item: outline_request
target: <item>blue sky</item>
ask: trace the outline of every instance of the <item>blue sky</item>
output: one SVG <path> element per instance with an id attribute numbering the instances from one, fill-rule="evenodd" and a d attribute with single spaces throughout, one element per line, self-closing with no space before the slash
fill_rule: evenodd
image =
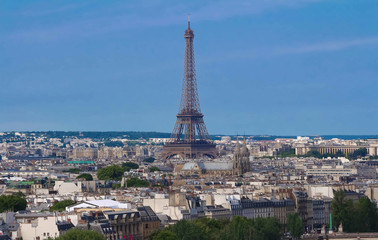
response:
<path id="1" fill-rule="evenodd" d="M 197 69 L 197 77 L 201 107 L 210 134 L 243 134 L 305 135 L 330 134 L 378 134 L 378 66 L 378 1 L 332 0 L 323 1 L 319 0 L 183 1 L 152 0 L 104 1 L 90 0 L 86 1 L 60 0 L 54 1 L 0 0 L 0 131 L 19 130 L 83 130 L 119 131 L 130 130 L 171 132 L 179 106 L 183 66 L 184 44 L 183 34 L 187 24 L 187 13 L 191 14 Z"/>

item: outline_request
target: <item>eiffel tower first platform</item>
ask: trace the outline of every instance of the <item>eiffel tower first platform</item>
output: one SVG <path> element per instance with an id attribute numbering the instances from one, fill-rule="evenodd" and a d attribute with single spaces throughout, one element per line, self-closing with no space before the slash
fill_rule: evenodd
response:
<path id="1" fill-rule="evenodd" d="M 200 106 L 197 88 L 195 69 L 194 51 L 193 44 L 194 35 L 193 31 L 190 27 L 190 19 L 188 22 L 188 27 L 185 31 L 184 37 L 185 39 L 185 49 L 184 74 L 180 107 L 177 117 L 176 123 L 169 141 L 164 146 L 162 156 L 165 159 L 169 159 L 177 155 L 184 159 L 192 159 L 205 157 L 215 158 L 217 154 L 216 146 L 211 140 L 205 125 L 201 111 Z"/>

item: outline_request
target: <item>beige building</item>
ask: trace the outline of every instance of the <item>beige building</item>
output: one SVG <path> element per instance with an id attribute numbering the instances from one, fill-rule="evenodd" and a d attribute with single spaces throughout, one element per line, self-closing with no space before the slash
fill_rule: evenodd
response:
<path id="1" fill-rule="evenodd" d="M 222 207 L 223 206 L 207 206 L 204 208 L 205 216 L 212 219 L 218 219 L 216 220 L 223 219 L 230 219 L 232 214 L 231 213 L 230 209 Z"/>
<path id="2" fill-rule="evenodd" d="M 68 229 L 75 226 L 71 223 L 72 219 L 76 217 L 75 214 L 69 217 L 65 216 L 55 216 L 49 213 L 48 214 L 34 213 L 29 213 L 27 214 L 15 214 L 15 220 L 19 225 L 18 233 L 18 237 L 22 237 L 23 240 L 39 240 L 58 237 Z"/>
<path id="3" fill-rule="evenodd" d="M 65 195 L 82 192 L 82 182 L 78 181 L 79 182 L 71 182 L 57 181 L 55 182 L 54 191 L 57 191 L 59 195 Z"/>
<path id="4" fill-rule="evenodd" d="M 348 155 L 361 148 L 366 148 L 367 150 L 367 154 L 370 156 L 377 156 L 378 154 L 378 143 L 374 144 L 364 145 L 342 145 L 338 146 L 328 145 L 314 145 L 300 144 L 295 147 L 295 154 L 298 155 L 305 155 L 310 151 L 314 150 L 317 151 L 322 154 L 336 154 L 337 152 L 341 152 L 345 155 Z"/>
<path id="5" fill-rule="evenodd" d="M 139 240 L 144 240 L 153 232 L 160 229 L 160 221 L 156 214 L 150 207 L 146 206 L 147 207 L 138 207 L 136 211 L 126 211 L 108 212 L 104 212 L 105 217 L 108 219 L 109 223 L 113 230 L 120 239 L 127 239 L 132 235 L 132 239 Z"/>
<path id="6" fill-rule="evenodd" d="M 371 185 L 367 187 L 365 194 L 371 201 L 378 201 L 378 185 Z"/>
<path id="7" fill-rule="evenodd" d="M 186 163 L 183 165 L 177 165 L 175 168 L 175 172 L 178 172 L 183 175 L 200 175 L 221 176 L 230 176 L 232 175 L 233 167 L 233 163 L 231 162 L 188 162 L 190 163 Z"/>
<path id="8" fill-rule="evenodd" d="M 187 204 L 186 197 L 185 193 L 172 193 L 168 195 L 162 194 L 156 194 L 154 198 L 143 199 L 143 206 L 149 206 L 155 213 L 168 215 L 173 220 L 179 220 L 183 219 L 183 215 L 182 210 L 186 210 L 187 208 Z"/>
<path id="9" fill-rule="evenodd" d="M 348 176 L 357 174 L 357 169 L 355 168 L 347 168 L 342 165 L 334 165 L 336 166 L 330 165 L 324 165 L 326 166 L 309 167 L 305 167 L 305 171 L 306 175 L 319 176 L 333 176 L 331 177 L 337 178 L 343 176 Z"/>

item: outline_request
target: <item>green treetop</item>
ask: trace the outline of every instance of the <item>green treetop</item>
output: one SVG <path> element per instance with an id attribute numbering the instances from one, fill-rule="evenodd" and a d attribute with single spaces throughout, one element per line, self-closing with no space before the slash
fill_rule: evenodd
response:
<path id="1" fill-rule="evenodd" d="M 61 212 L 65 210 L 66 208 L 67 207 L 75 204 L 75 201 L 71 200 L 61 200 L 63 201 L 55 202 L 50 208 L 50 212 L 57 211 Z"/>
<path id="2" fill-rule="evenodd" d="M 102 234 L 92 230 L 84 230 L 73 228 L 69 230 L 61 236 L 55 239 L 58 240 L 106 240 L 105 236 L 102 235 Z"/>
<path id="3" fill-rule="evenodd" d="M 102 168 L 97 172 L 97 176 L 99 180 L 114 180 L 118 181 L 122 179 L 123 174 L 125 171 L 122 167 L 114 165 L 103 168 Z"/>
<path id="4" fill-rule="evenodd" d="M 5 212 L 3 211 L 11 210 L 15 212 L 26 209 L 27 202 L 24 196 L 21 192 L 18 193 L 10 195 L 1 195 L 0 198 L 0 212 Z"/>
<path id="5" fill-rule="evenodd" d="M 87 181 L 92 181 L 93 179 L 92 175 L 88 173 L 84 173 L 82 174 L 81 174 L 76 178 L 79 179 L 83 178 Z"/>
<path id="6" fill-rule="evenodd" d="M 297 213 L 293 213 L 288 215 L 288 229 L 290 233 L 294 238 L 299 239 L 300 237 L 304 232 L 304 230 L 302 220 L 298 215 Z"/>

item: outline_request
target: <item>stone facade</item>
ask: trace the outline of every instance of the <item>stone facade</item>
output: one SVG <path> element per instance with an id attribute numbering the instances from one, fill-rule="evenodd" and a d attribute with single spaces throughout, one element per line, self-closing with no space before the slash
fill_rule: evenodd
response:
<path id="1" fill-rule="evenodd" d="M 246 141 L 244 137 L 243 145 L 240 149 L 239 142 L 239 140 L 237 140 L 237 143 L 233 159 L 233 175 L 237 175 L 235 176 L 241 175 L 247 172 L 251 171 L 251 169 L 249 159 L 250 154 L 246 145 Z"/>

